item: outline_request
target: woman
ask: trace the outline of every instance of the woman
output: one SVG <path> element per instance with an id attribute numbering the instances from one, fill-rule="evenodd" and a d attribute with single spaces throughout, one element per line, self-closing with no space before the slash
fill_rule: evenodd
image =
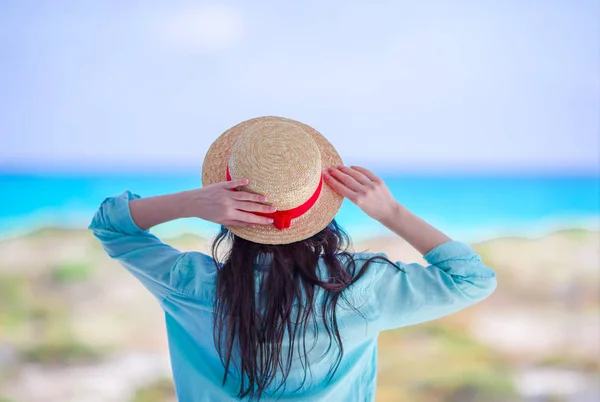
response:
<path id="1" fill-rule="evenodd" d="M 495 273 L 485 266 L 469 246 L 452 240 L 414 215 L 394 199 L 382 180 L 364 168 L 343 166 L 340 157 L 328 141 L 315 130 L 299 122 L 275 117 L 264 117 L 243 122 L 222 134 L 209 149 L 203 165 L 203 188 L 145 199 L 128 192 L 104 201 L 90 226 L 108 254 L 122 263 L 156 296 L 165 312 L 174 381 L 179 401 L 277 400 L 296 401 L 374 401 L 376 385 L 377 341 L 378 332 L 443 317 L 480 301 L 492 293 L 496 286 Z M 333 220 L 345 196 L 370 216 L 410 243 L 424 255 L 429 267 L 390 261 L 382 254 L 346 252 L 347 236 Z M 181 253 L 147 232 L 154 225 L 185 217 L 196 217 L 223 225 L 213 245 L 213 257 L 197 252 Z"/>

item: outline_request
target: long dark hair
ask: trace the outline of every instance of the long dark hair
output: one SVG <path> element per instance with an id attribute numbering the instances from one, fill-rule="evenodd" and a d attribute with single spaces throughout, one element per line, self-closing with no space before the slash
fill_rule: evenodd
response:
<path id="1" fill-rule="evenodd" d="M 231 363 L 237 368 L 235 377 L 239 376 L 239 398 L 259 399 L 280 372 L 282 381 L 277 390 L 283 386 L 290 372 L 297 340 L 298 354 L 305 373 L 304 380 L 308 369 L 306 335 L 308 327 L 316 328 L 317 322 L 315 303 L 316 287 L 324 289 L 319 315 L 329 339 L 328 353 L 334 345 L 338 353 L 329 371 L 329 381 L 333 377 L 343 357 L 343 347 L 337 321 L 336 308 L 339 299 L 344 297 L 343 290 L 358 280 L 366 271 L 371 261 L 379 257 L 371 258 L 361 265 L 359 272 L 352 254 L 348 252 L 350 243 L 348 235 L 334 220 L 324 230 L 305 240 L 285 245 L 264 245 L 242 239 L 223 227 L 212 245 L 213 256 L 218 265 L 215 306 L 215 344 L 225 370 L 223 385 L 227 382 Z M 327 270 L 324 281 L 317 269 L 320 257 L 324 260 Z M 220 263 L 219 248 L 224 242 L 230 247 Z M 282 347 L 285 338 L 289 347 L 284 354 Z M 259 282 L 256 278 L 257 268 L 263 277 Z M 260 286 L 258 293 L 255 286 Z"/>

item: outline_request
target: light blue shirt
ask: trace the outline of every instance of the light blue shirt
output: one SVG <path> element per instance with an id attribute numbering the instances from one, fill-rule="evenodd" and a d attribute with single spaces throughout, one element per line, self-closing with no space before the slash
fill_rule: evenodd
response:
<path id="1" fill-rule="evenodd" d="M 311 368 L 305 383 L 300 389 L 304 376 L 304 368 L 299 364 L 294 365 L 282 391 L 260 400 L 275 400 L 277 395 L 281 401 L 316 402 L 375 401 L 377 358 L 377 337 L 381 331 L 424 322 L 454 313 L 489 296 L 496 287 L 495 272 L 483 264 L 479 256 L 466 244 L 452 241 L 438 246 L 423 257 L 430 265 L 426 267 L 416 264 L 395 263 L 403 272 L 383 262 L 373 263 L 362 278 L 344 291 L 347 299 L 358 311 L 341 301 L 338 305 L 338 322 L 345 350 L 341 363 L 331 382 L 325 380 L 336 352 L 322 356 L 329 344 L 329 338 L 321 328 L 306 334 L 308 346 L 316 338 L 315 346 L 307 357 Z M 216 268 L 213 258 L 198 252 L 181 252 L 163 243 L 155 236 L 137 227 L 130 216 L 129 200 L 140 197 L 127 191 L 119 196 L 105 199 L 89 226 L 110 257 L 117 259 L 127 269 L 157 298 L 165 313 L 173 375 L 179 402 L 205 402 L 238 400 L 235 374 L 222 386 L 224 370 L 213 342 L 213 305 L 215 288 Z M 354 256 L 359 260 L 365 260 L 376 254 L 361 253 Z M 319 272 L 327 272 L 321 262 Z"/>

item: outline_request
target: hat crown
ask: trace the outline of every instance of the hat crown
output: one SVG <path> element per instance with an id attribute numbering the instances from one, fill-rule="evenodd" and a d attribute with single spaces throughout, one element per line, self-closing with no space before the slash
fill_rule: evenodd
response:
<path id="1" fill-rule="evenodd" d="M 320 149 L 310 134 L 303 130 L 302 126 L 284 121 L 267 121 L 252 125 L 239 136 L 232 149 L 228 164 L 228 168 L 232 178 L 247 178 L 251 182 L 246 186 L 246 190 L 263 195 L 280 210 L 286 210 L 295 208 L 304 203 L 314 194 L 320 183 L 322 166 Z"/>

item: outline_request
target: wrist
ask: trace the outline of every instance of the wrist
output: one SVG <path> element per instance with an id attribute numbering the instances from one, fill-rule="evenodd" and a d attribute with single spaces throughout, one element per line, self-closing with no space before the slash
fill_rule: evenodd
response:
<path id="1" fill-rule="evenodd" d="M 400 203 L 394 200 L 391 204 L 387 209 L 387 211 L 380 220 L 380 223 L 387 227 L 394 226 L 398 224 L 408 212 Z"/>
<path id="2" fill-rule="evenodd" d="M 190 218 L 195 216 L 194 211 L 194 190 L 190 191 L 185 191 L 174 194 L 174 203 L 176 207 L 174 209 L 176 214 L 176 218 Z"/>

